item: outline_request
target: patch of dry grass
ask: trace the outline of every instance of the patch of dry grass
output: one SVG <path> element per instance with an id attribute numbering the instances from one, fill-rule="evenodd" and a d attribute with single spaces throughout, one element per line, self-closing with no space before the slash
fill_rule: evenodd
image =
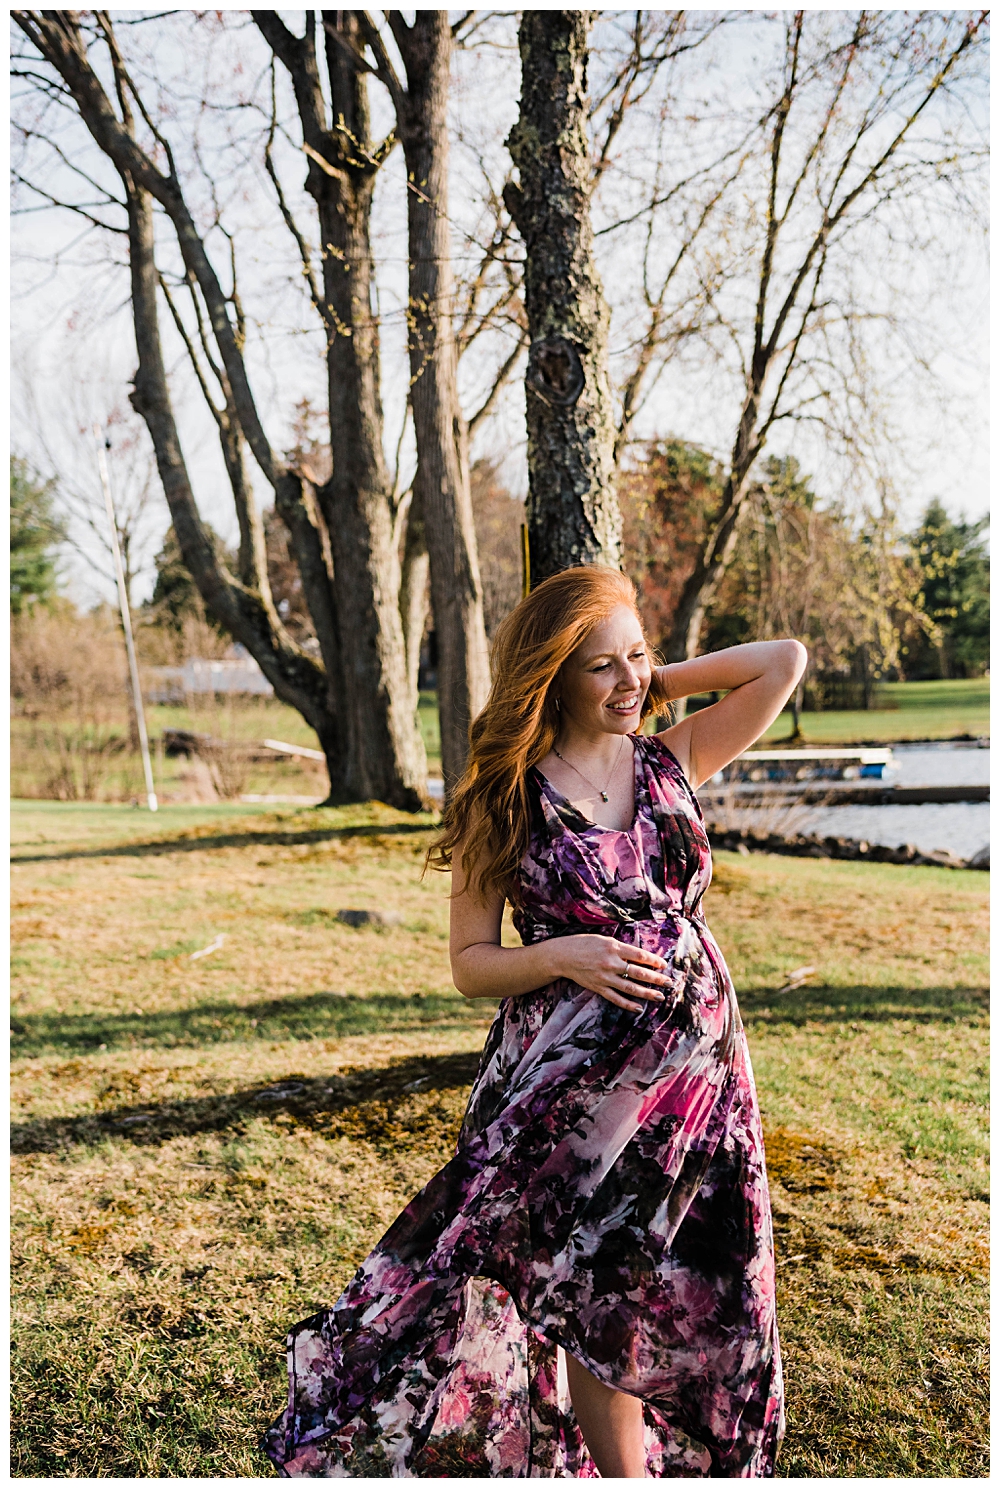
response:
<path id="1" fill-rule="evenodd" d="M 419 876 L 422 834 L 382 832 L 403 820 L 383 807 L 324 813 L 191 814 L 136 833 L 130 812 L 74 819 L 44 814 L 23 818 L 15 872 L 14 1265 L 15 1473 L 26 1476 L 258 1476 L 268 1471 L 255 1440 L 283 1404 L 285 1328 L 335 1297 L 369 1247 L 449 1154 L 492 1007 L 465 1003 L 450 987 L 446 955 L 447 881 Z M 985 1474 L 985 1237 L 986 1233 L 984 875 L 722 854 L 707 911 L 740 988 L 765 1122 L 775 1223 L 789 1427 L 778 1470 L 785 1476 L 975 1476 Z M 350 929 L 332 918 L 340 908 L 395 909 L 403 923 L 383 931 Z M 811 986 L 774 992 L 801 963 L 817 967 Z M 222 933 L 220 950 L 189 960 Z"/>
<path id="2" fill-rule="evenodd" d="M 706 906 L 740 990 L 776 985 L 773 978 L 806 962 L 816 967 L 815 984 L 827 987 L 904 987 L 908 989 L 988 985 L 988 881 L 974 872 L 768 856 L 751 865 L 735 854 L 719 853 Z"/>

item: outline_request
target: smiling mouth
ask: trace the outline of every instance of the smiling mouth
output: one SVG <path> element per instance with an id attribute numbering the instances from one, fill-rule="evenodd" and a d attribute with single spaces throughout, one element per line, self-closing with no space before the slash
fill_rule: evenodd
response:
<path id="1" fill-rule="evenodd" d="M 639 706 L 639 693 L 618 702 L 605 705 L 612 711 L 623 714 L 632 712 Z"/>

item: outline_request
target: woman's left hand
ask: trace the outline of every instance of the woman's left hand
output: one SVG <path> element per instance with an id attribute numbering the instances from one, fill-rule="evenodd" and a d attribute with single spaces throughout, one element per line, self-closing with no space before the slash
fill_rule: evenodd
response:
<path id="1" fill-rule="evenodd" d="M 659 988 L 670 985 L 670 978 L 663 973 L 668 963 L 663 957 L 639 947 L 598 934 L 579 934 L 558 938 L 550 943 L 557 976 L 570 981 L 624 1009 L 640 1012 L 645 1001 L 662 1002 L 665 994 Z"/>

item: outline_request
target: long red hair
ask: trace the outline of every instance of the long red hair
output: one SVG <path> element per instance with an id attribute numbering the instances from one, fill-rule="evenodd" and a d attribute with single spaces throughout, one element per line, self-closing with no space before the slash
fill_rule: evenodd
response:
<path id="1" fill-rule="evenodd" d="M 468 888 L 483 900 L 496 893 L 518 902 L 517 869 L 528 846 L 530 816 L 526 771 L 549 753 L 560 729 L 554 687 L 560 668 L 597 625 L 620 605 L 628 605 L 639 619 L 635 586 L 625 574 L 606 566 L 592 565 L 570 569 L 549 577 L 532 590 L 500 624 L 492 649 L 492 686 L 486 705 L 471 725 L 468 768 L 444 809 L 441 833 L 428 852 L 427 865 L 443 871 L 451 866 L 456 849 L 460 850 Z M 655 710 L 652 687 L 644 700 L 641 719 Z"/>

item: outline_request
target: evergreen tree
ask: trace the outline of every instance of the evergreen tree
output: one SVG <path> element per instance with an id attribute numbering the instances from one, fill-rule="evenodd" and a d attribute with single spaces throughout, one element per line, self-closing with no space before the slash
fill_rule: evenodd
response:
<path id="1" fill-rule="evenodd" d="M 162 546 L 155 558 L 156 579 L 149 605 L 158 622 L 171 629 L 181 631 L 185 614 L 192 613 L 204 618 L 203 602 L 183 561 L 175 532 L 171 525 L 166 534 Z"/>
<path id="2" fill-rule="evenodd" d="M 912 542 L 922 575 L 921 592 L 923 607 L 939 629 L 941 640 L 935 647 L 929 640 L 914 647 L 906 668 L 910 678 L 961 677 L 981 675 L 989 666 L 989 558 L 984 534 L 988 521 L 987 517 L 975 522 L 953 521 L 937 498 L 929 504 Z"/>
<path id="3" fill-rule="evenodd" d="M 183 632 L 185 617 L 192 616 L 214 623 L 208 614 L 202 598 L 185 564 L 173 525 L 167 529 L 161 549 L 155 557 L 156 578 L 153 593 L 146 607 L 152 620 L 178 633 Z M 235 560 L 235 555 L 206 523 L 205 528 L 222 561 L 232 564 Z"/>
<path id="4" fill-rule="evenodd" d="M 764 483 L 771 506 L 793 504 L 811 510 L 815 507 L 816 496 L 810 485 L 810 477 L 802 471 L 799 460 L 793 455 L 780 457 L 771 455 L 763 465 Z"/>
<path id="5" fill-rule="evenodd" d="M 12 614 L 19 615 L 35 604 L 48 604 L 54 596 L 57 582 L 53 550 L 64 535 L 52 513 L 54 482 L 41 480 L 31 469 L 26 461 L 12 456 L 10 460 L 10 604 Z"/>

